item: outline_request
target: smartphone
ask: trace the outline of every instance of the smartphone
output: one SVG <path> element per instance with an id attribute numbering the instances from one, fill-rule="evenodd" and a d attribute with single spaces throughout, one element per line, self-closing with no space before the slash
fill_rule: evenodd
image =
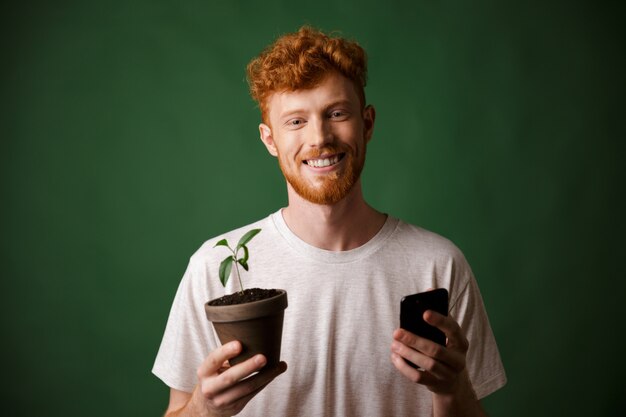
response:
<path id="1" fill-rule="evenodd" d="M 442 331 L 435 327 L 430 325 L 423 320 L 423 315 L 426 310 L 433 310 L 443 315 L 448 316 L 448 291 L 442 288 L 403 297 L 401 301 L 400 323 L 400 327 L 418 336 L 426 338 L 444 346 L 446 345 L 446 336 Z"/>

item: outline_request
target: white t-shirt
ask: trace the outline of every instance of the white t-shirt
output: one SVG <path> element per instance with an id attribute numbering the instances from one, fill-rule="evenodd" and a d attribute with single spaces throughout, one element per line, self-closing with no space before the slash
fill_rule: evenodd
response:
<path id="1" fill-rule="evenodd" d="M 390 360 L 392 333 L 399 325 L 400 300 L 404 296 L 434 288 L 447 288 L 450 294 L 450 314 L 459 323 L 470 343 L 467 359 L 468 371 L 478 398 L 486 396 L 504 385 L 506 377 L 477 285 L 469 266 L 459 249 L 447 239 L 389 216 L 383 227 L 369 242 L 353 250 L 336 252 L 319 249 L 304 242 L 291 232 L 279 211 L 263 220 L 207 241 L 191 258 L 176 295 L 152 372 L 170 387 L 191 393 L 197 382 L 196 371 L 209 352 L 219 346 L 219 341 L 205 315 L 204 305 L 207 301 L 238 289 L 238 282 L 232 275 L 225 290 L 217 277 L 220 261 L 229 254 L 226 248 L 213 246 L 219 240 L 226 237 L 233 246 L 248 229 L 259 228 L 263 230 L 248 244 L 250 251 L 249 272 L 241 271 L 244 287 L 278 288 L 287 290 L 289 306 L 285 311 L 281 356 L 289 368 L 251 400 L 239 416 L 335 416 L 348 417 L 431 416 L 433 398 L 426 388 L 411 382 L 397 371 Z"/>

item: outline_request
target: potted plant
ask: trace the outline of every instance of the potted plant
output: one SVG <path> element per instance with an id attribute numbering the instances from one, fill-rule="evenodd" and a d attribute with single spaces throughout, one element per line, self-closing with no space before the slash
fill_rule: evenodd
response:
<path id="1" fill-rule="evenodd" d="M 208 320 L 212 322 L 221 343 L 225 344 L 234 340 L 240 341 L 242 345 L 242 352 L 236 357 L 230 360 L 231 366 L 241 362 L 259 353 L 265 355 L 268 365 L 278 364 L 280 355 L 284 310 L 287 306 L 287 294 L 285 290 L 277 289 L 262 289 L 258 288 L 244 289 L 242 284 L 239 266 L 248 271 L 249 250 L 246 244 L 262 230 L 254 228 L 243 235 L 234 249 L 230 247 L 226 239 L 219 240 L 214 247 L 222 246 L 228 248 L 232 253 L 221 262 L 219 270 L 219 279 L 224 287 L 231 275 L 233 263 L 241 290 L 212 300 L 205 304 L 205 311 Z M 243 250 L 243 257 L 238 256 Z"/>

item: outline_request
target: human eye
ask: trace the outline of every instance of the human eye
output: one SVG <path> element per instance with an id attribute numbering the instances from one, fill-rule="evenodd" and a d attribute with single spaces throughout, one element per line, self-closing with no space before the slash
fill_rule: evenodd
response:
<path id="1" fill-rule="evenodd" d="M 295 129 L 299 128 L 303 126 L 305 122 L 305 120 L 301 118 L 293 118 L 291 119 L 290 119 L 285 122 L 285 126 L 290 129 Z"/>
<path id="2" fill-rule="evenodd" d="M 345 120 L 348 116 L 348 112 L 338 109 L 336 110 L 332 110 L 329 115 L 331 119 L 336 120 Z"/>

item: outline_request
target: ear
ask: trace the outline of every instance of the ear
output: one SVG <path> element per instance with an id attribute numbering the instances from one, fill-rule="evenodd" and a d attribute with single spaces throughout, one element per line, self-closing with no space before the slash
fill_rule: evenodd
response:
<path id="1" fill-rule="evenodd" d="M 271 128 L 267 125 L 262 122 L 259 126 L 260 138 L 266 147 L 268 151 L 271 155 L 276 157 L 278 154 L 273 138 Z"/>
<path id="2" fill-rule="evenodd" d="M 375 109 L 372 105 L 367 105 L 363 111 L 364 129 L 364 136 L 367 144 L 370 141 L 373 133 L 375 121 L 376 114 Z"/>

